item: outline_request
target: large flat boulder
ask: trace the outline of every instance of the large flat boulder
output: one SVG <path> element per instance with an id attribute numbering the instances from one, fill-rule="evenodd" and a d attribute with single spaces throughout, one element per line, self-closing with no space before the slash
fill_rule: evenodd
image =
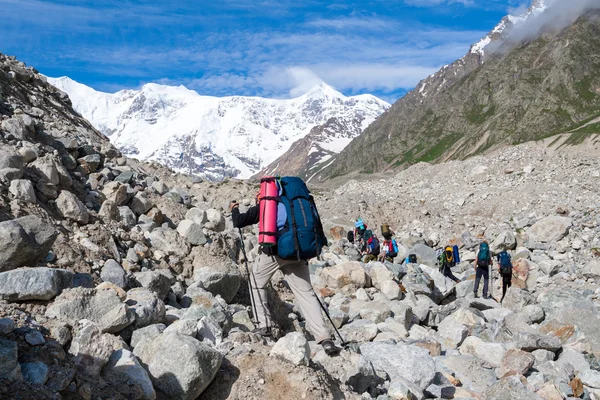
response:
<path id="1" fill-rule="evenodd" d="M 40 300 L 50 300 L 58 295 L 65 289 L 70 288 L 73 280 L 73 272 L 66 270 L 40 267 L 38 268 L 21 268 L 0 273 L 0 299 L 11 301 Z"/>
<path id="2" fill-rule="evenodd" d="M 57 233 L 53 226 L 45 222 L 41 218 L 34 216 L 28 216 L 0 223 L 0 259 L 0 272 L 9 270 L 24 266 L 34 267 L 39 260 L 43 259 L 51 248 L 57 236 Z"/>

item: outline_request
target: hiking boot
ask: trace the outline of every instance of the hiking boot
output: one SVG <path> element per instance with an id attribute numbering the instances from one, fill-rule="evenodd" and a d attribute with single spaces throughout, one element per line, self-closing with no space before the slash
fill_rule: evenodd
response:
<path id="1" fill-rule="evenodd" d="M 271 329 L 267 327 L 262 327 L 264 328 L 257 328 L 252 331 L 252 333 L 257 334 L 264 337 L 271 337 L 272 335 Z"/>
<path id="2" fill-rule="evenodd" d="M 325 352 L 328 356 L 334 356 L 340 353 L 341 349 L 336 346 L 332 340 L 327 339 L 322 342 L 321 343 L 322 346 Z"/>
<path id="3" fill-rule="evenodd" d="M 478 294 L 476 293 L 474 293 L 474 298 L 477 298 L 475 299 L 479 298 Z"/>

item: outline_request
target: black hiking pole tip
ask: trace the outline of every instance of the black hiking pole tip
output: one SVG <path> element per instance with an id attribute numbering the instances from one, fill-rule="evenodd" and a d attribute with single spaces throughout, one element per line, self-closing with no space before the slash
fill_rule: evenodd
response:
<path id="1" fill-rule="evenodd" d="M 340 339 L 341 343 L 341 346 L 345 347 L 345 346 L 349 344 L 349 343 L 344 340 L 339 331 L 332 320 L 327 310 L 322 303 L 313 288 L 313 292 L 318 302 L 334 329 Z"/>

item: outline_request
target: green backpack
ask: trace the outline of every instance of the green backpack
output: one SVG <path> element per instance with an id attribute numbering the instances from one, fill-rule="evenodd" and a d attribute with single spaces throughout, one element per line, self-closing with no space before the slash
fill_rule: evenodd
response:
<path id="1" fill-rule="evenodd" d="M 489 267 L 490 255 L 489 245 L 485 242 L 480 244 L 478 256 L 477 261 L 477 265 L 480 267 Z"/>

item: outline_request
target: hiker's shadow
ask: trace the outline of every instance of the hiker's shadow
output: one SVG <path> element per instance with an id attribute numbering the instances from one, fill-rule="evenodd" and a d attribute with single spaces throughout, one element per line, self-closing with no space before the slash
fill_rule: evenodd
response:
<path id="1" fill-rule="evenodd" d="M 233 386 L 240 376 L 240 370 L 236 367 L 225 357 L 219 370 L 215 378 L 202 394 L 196 400 L 224 400 L 228 399 L 231 393 Z"/>

